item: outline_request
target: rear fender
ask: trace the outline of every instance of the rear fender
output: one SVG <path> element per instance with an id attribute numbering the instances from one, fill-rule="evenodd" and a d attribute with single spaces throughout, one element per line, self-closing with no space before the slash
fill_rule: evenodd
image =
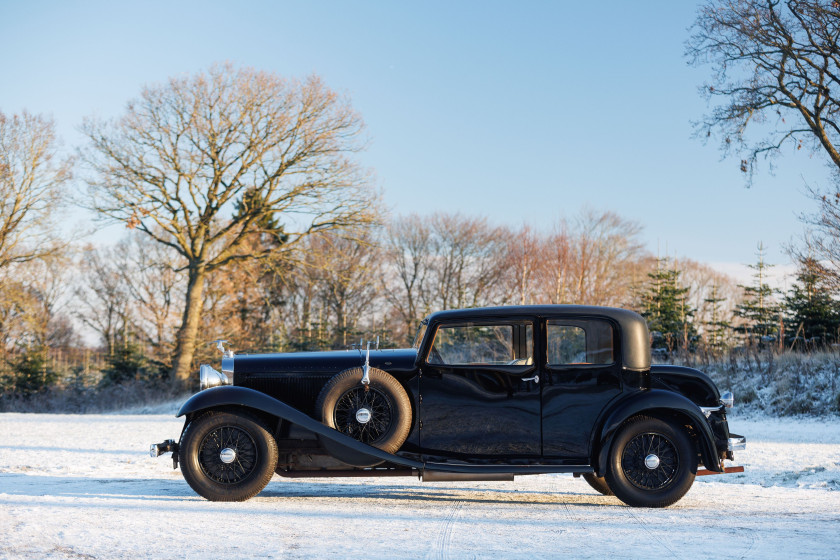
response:
<path id="1" fill-rule="evenodd" d="M 597 467 L 597 473 L 602 477 L 606 471 L 609 458 L 609 453 L 614 437 L 621 426 L 633 416 L 644 414 L 666 420 L 677 420 L 693 426 L 703 463 L 709 471 L 722 472 L 713 434 L 708 422 L 699 407 L 686 397 L 669 391 L 657 390 L 649 390 L 622 401 L 614 408 L 608 412 L 602 424 L 597 447 L 597 461 L 592 465 Z"/>
<path id="2" fill-rule="evenodd" d="M 310 431 L 353 453 L 411 468 L 422 469 L 423 463 L 390 454 L 349 437 L 325 425 L 302 412 L 272 397 L 258 391 L 244 387 L 234 386 L 220 386 L 201 391 L 190 398 L 181 408 L 176 417 L 189 415 L 219 407 L 236 406 L 261 412 L 297 425 Z"/>

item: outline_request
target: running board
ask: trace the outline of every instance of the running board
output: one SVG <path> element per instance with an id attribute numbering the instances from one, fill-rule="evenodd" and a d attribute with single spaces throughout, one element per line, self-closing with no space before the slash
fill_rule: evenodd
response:
<path id="1" fill-rule="evenodd" d="M 744 472 L 744 466 L 734 466 L 732 467 L 725 467 L 723 472 L 711 471 L 707 469 L 702 469 L 697 471 L 696 476 L 715 475 L 735 473 L 739 473 Z"/>
<path id="2" fill-rule="evenodd" d="M 423 482 L 453 482 L 476 481 L 514 481 L 514 475 L 503 473 L 457 473 L 436 471 L 424 470 L 421 475 Z"/>
<path id="3" fill-rule="evenodd" d="M 484 476 L 492 474 L 521 475 L 571 473 L 594 473 L 594 469 L 588 465 L 554 465 L 546 464 L 524 465 L 495 464 L 483 465 L 457 463 L 424 462 L 422 470 L 446 473 L 463 473 L 478 476 Z"/>

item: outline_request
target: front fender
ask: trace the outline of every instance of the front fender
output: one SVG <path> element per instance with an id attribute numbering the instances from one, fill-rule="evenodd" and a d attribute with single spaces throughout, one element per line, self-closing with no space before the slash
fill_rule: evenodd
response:
<path id="1" fill-rule="evenodd" d="M 606 414 L 605 420 L 601 424 L 598 459 L 598 473 L 602 476 L 606 472 L 610 450 L 614 436 L 625 421 L 635 415 L 647 413 L 653 416 L 659 416 L 663 413 L 667 416 L 676 415 L 690 421 L 695 430 L 703 463 L 708 470 L 722 472 L 719 462 L 714 437 L 710 426 L 698 405 L 682 395 L 668 391 L 654 389 L 637 394 L 620 402 Z"/>
<path id="2" fill-rule="evenodd" d="M 347 436 L 327 426 L 285 403 L 263 393 L 249 388 L 236 386 L 220 386 L 204 390 L 192 396 L 181 408 L 176 416 L 178 417 L 222 406 L 238 406 L 263 412 L 297 425 L 315 433 L 341 447 L 361 455 L 416 469 L 423 469 L 423 463 L 387 453 L 375 447 L 365 444 Z"/>

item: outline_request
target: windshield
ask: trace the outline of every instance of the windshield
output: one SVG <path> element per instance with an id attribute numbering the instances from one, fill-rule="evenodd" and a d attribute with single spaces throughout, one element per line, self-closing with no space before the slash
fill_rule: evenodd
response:
<path id="1" fill-rule="evenodd" d="M 416 333 L 412 348 L 419 350 L 423 340 L 426 330 L 428 326 L 428 319 L 424 319 L 419 326 Z"/>

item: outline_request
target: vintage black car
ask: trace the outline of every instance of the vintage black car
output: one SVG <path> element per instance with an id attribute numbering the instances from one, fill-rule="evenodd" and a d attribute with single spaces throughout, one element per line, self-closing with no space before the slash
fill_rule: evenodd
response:
<path id="1" fill-rule="evenodd" d="M 679 500 L 690 488 L 696 475 L 743 471 L 743 467 L 725 467 L 723 462 L 745 446 L 745 438 L 729 433 L 725 409 L 734 403 L 731 393 L 722 394 L 707 375 L 691 368 L 651 364 L 649 333 L 644 318 L 628 310 L 589 306 L 543 305 L 450 310 L 431 314 L 422 323 L 412 348 L 396 350 L 358 349 L 330 352 L 236 355 L 224 349 L 220 373 L 207 365 L 200 366 L 201 391 L 187 401 L 177 415 L 186 419 L 179 441 L 169 440 L 151 447 L 153 457 L 169 451 L 193 490 L 209 500 L 242 501 L 260 493 L 275 473 L 285 477 L 349 476 L 419 476 L 423 481 L 512 480 L 515 475 L 568 472 L 581 477 L 602 494 L 612 494 L 631 506 L 665 507 Z"/>

